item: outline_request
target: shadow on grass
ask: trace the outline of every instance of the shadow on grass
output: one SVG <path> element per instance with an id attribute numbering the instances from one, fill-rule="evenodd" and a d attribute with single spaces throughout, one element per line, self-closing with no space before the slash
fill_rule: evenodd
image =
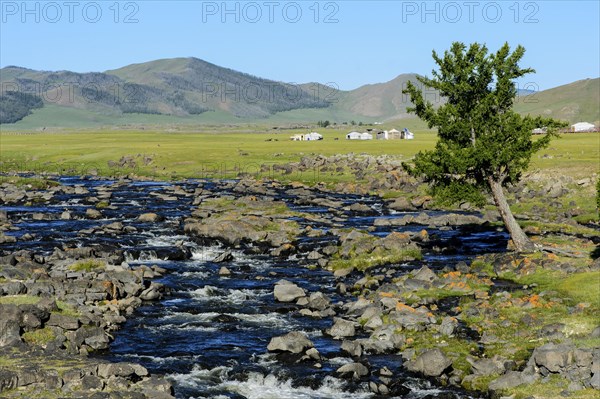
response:
<path id="1" fill-rule="evenodd" d="M 590 255 L 593 260 L 600 258 L 600 245 L 599 243 L 593 251 L 592 251 Z"/>

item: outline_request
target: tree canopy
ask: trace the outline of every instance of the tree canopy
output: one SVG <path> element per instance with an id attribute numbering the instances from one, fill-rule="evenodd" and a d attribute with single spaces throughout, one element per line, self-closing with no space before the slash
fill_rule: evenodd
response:
<path id="1" fill-rule="evenodd" d="M 517 248 L 521 250 L 532 250 L 532 245 L 514 220 L 502 191 L 502 186 L 518 181 L 529 165 L 532 154 L 547 146 L 558 128 L 565 124 L 549 118 L 522 116 L 512 110 L 517 93 L 515 80 L 534 71 L 530 68 L 520 68 L 519 63 L 526 50 L 520 45 L 512 52 L 507 42 L 495 53 L 489 53 L 485 45 L 475 43 L 468 46 L 456 41 L 441 57 L 433 50 L 433 58 L 439 69 L 433 71 L 433 78 L 417 77 L 418 81 L 425 86 L 438 90 L 442 99 L 439 105 L 425 100 L 421 89 L 409 81 L 404 93 L 409 95 L 414 106 L 408 110 L 427 122 L 430 128 L 437 127 L 439 139 L 434 150 L 417 153 L 412 165 L 405 165 L 411 174 L 421 176 L 431 183 L 435 194 L 453 200 L 482 201 L 482 192 L 490 190 Z M 547 133 L 534 141 L 531 130 L 539 127 L 547 128 Z"/>

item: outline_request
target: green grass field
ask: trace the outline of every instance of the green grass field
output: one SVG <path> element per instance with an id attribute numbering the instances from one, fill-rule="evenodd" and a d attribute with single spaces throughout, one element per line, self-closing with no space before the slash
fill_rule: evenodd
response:
<path id="1" fill-rule="evenodd" d="M 169 130 L 63 130 L 55 132 L 37 132 L 1 131 L 0 136 L 0 156 L 2 171 L 44 171 L 54 173 L 72 173 L 87 174 L 95 171 L 101 175 L 123 174 L 133 172 L 137 175 L 159 178 L 188 177 L 234 177 L 240 172 L 255 174 L 262 164 L 271 165 L 299 161 L 302 156 L 314 154 L 332 155 L 349 153 L 378 155 L 389 154 L 404 160 L 409 159 L 419 151 L 432 148 L 436 141 L 436 133 L 430 130 L 423 130 L 418 121 L 407 121 L 405 125 L 415 132 L 415 140 L 392 140 L 350 141 L 345 139 L 345 134 L 353 128 L 346 126 L 330 129 L 317 129 L 324 135 L 324 140 L 315 142 L 293 142 L 288 139 L 293 134 L 306 132 L 308 129 L 275 129 L 264 125 L 214 126 L 175 128 Z M 565 135 L 553 141 L 550 147 L 533 156 L 530 170 L 542 169 L 550 173 L 566 174 L 576 178 L 586 177 L 598 171 L 600 156 L 600 135 L 596 133 Z M 136 164 L 135 169 L 109 167 L 109 161 L 117 162 L 123 157 L 132 157 Z M 345 176 L 327 176 L 327 179 L 346 180 Z M 314 176 L 308 174 L 303 179 L 313 180 Z"/>
<path id="2" fill-rule="evenodd" d="M 306 132 L 306 129 L 275 130 L 267 127 L 253 126 L 230 126 L 226 127 L 203 127 L 201 131 L 183 131 L 175 132 L 134 130 L 103 130 L 48 132 L 2 132 L 0 136 L 2 166 L 4 171 L 19 170 L 44 171 L 60 173 L 66 170 L 73 169 L 86 173 L 95 168 L 99 174 L 115 174 L 108 166 L 109 161 L 118 161 L 124 156 L 134 157 L 137 165 L 135 174 L 160 178 L 183 177 L 206 177 L 207 172 L 216 171 L 224 176 L 210 177 L 231 177 L 242 171 L 253 173 L 263 164 L 271 165 L 297 161 L 304 155 L 315 154 L 331 155 L 348 153 L 391 154 L 407 159 L 420 150 L 433 147 L 436 137 L 432 131 L 416 131 L 417 139 L 397 141 L 345 141 L 345 134 L 351 129 L 322 129 L 324 140 L 316 142 L 293 142 L 288 138 L 293 134 Z M 143 157 L 153 160 L 144 166 Z"/>

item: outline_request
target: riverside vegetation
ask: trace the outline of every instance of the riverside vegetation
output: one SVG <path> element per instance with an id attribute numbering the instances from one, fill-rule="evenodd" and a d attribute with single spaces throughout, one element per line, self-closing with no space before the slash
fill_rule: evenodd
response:
<path id="1" fill-rule="evenodd" d="M 2 135 L 3 167 L 15 167 L 10 158 L 21 161 L 25 172 L 28 165 L 51 168 L 51 161 L 71 154 L 84 169 L 142 179 L 186 175 L 191 177 L 204 156 L 216 163 L 251 157 L 252 172 L 230 169 L 218 177 L 238 177 L 229 196 L 210 191 L 183 191 L 175 187 L 164 199 L 185 196 L 199 207 L 185 222 L 185 233 L 203 243 L 218 242 L 228 247 L 246 246 L 275 257 L 297 257 L 310 270 L 321 268 L 334 272 L 338 291 L 346 295 L 343 307 L 334 306 L 324 295 L 284 281 L 274 286 L 275 300 L 291 303 L 302 316 L 332 318 L 327 334 L 342 340 L 341 350 L 354 360 L 337 371 L 340 376 L 369 382 L 370 390 L 380 395 L 401 394 L 404 390 L 386 370 L 371 370 L 365 359 L 376 353 L 401 353 L 404 369 L 448 385 L 515 398 L 596 397 L 599 388 L 600 332 L 598 325 L 600 279 L 598 214 L 596 198 L 598 174 L 592 171 L 598 160 L 597 134 L 565 135 L 538 156 L 522 181 L 508 187 L 508 199 L 520 225 L 534 242 L 543 244 L 547 251 L 535 254 L 485 253 L 467 261 L 430 268 L 422 259 L 424 253 L 453 253 L 461 242 L 446 242 L 428 233 L 460 226 L 502 226 L 490 198 L 481 209 L 463 201 L 459 213 L 429 214 L 432 209 L 452 210 L 428 195 L 426 185 L 407 174 L 400 165 L 420 148 L 434 145 L 433 134 L 424 132 L 413 142 L 356 144 L 353 154 L 341 155 L 335 151 L 337 143 L 345 150 L 354 142 L 293 143 L 266 140 L 282 136 L 270 132 L 243 136 L 244 146 L 236 149 L 222 144 L 221 138 L 242 139 L 235 134 L 151 133 L 140 143 L 138 133 L 108 132 L 92 135 L 38 133 L 26 138 L 35 144 L 23 147 L 23 136 Z M 59 248 L 47 255 L 15 249 L 35 237 L 14 237 L 18 221 L 3 212 L 1 241 L 4 248 L 0 281 L 2 314 L 2 352 L 0 360 L 2 394 L 11 397 L 93 396 L 97 392 L 124 397 L 170 397 L 172 386 L 137 364 L 106 363 L 79 356 L 107 348 L 117 327 L 143 302 L 166 294 L 160 284 L 151 281 L 166 272 L 158 267 L 133 269 L 123 266 L 123 252 L 98 248 Z M 397 219 L 376 217 L 366 229 L 332 229 L 326 232 L 297 225 L 298 216 L 323 224 L 322 216 L 301 215 L 273 197 L 280 186 L 269 178 L 281 177 L 284 182 L 300 180 L 284 189 L 299 202 L 326 207 L 337 219 L 349 214 L 370 214 L 374 209 L 355 203 L 348 208 L 328 196 L 335 193 L 378 195 L 388 210 L 409 213 Z M 56 194 L 81 192 L 89 207 L 82 215 L 62 214 L 58 217 L 98 220 L 116 209 L 111 202 L 111 186 L 87 198 L 84 189 L 56 184 L 53 172 L 33 177 L 3 176 L 0 201 L 6 206 L 32 206 L 50 201 Z M 282 361 L 318 363 L 325 359 L 299 334 L 279 337 L 270 343 L 268 350 L 288 356 Z M 114 222 L 81 234 L 123 235 L 139 227 Z M 304 252 L 298 244 L 299 235 L 318 237 L 323 234 L 334 241 Z M 176 163 L 196 139 L 203 142 L 194 166 Z M 88 158 L 77 148 L 82 137 L 98 144 L 99 151 Z M 411 225 L 413 229 L 377 238 L 368 233 L 382 227 L 399 230 Z M 146 224 L 160 221 L 160 215 L 138 215 Z M 392 144 L 402 156 L 383 155 Z M 176 250 L 169 258 L 189 256 Z M 419 266 L 399 273 L 404 264 Z M 368 338 L 353 338 L 361 330 Z M 40 220 L 57 216 L 32 215 Z M 482 214 L 462 214 L 476 209 Z M 132 143 L 129 148 L 114 143 Z M 100 159 L 108 168 L 99 168 Z"/>

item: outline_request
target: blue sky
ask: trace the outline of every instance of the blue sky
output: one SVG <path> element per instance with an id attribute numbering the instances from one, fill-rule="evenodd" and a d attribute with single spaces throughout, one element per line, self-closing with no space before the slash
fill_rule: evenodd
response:
<path id="1" fill-rule="evenodd" d="M 315 81 L 335 84 L 342 89 L 352 89 L 365 84 L 388 81 L 402 73 L 414 72 L 428 74 L 434 66 L 431 56 L 432 48 L 442 53 L 454 41 L 486 43 L 493 51 L 506 41 L 513 46 L 521 44 L 528 50 L 521 66 L 533 67 L 537 72 L 518 83 L 522 87 L 542 90 L 581 79 L 598 77 L 600 73 L 600 1 L 582 1 L 285 1 L 95 1 L 62 0 L 21 2 L 1 0 L 0 66 L 15 65 L 44 70 L 103 71 L 131 64 L 162 58 L 194 56 L 216 64 L 262 77 L 288 82 L 301 83 Z"/>

